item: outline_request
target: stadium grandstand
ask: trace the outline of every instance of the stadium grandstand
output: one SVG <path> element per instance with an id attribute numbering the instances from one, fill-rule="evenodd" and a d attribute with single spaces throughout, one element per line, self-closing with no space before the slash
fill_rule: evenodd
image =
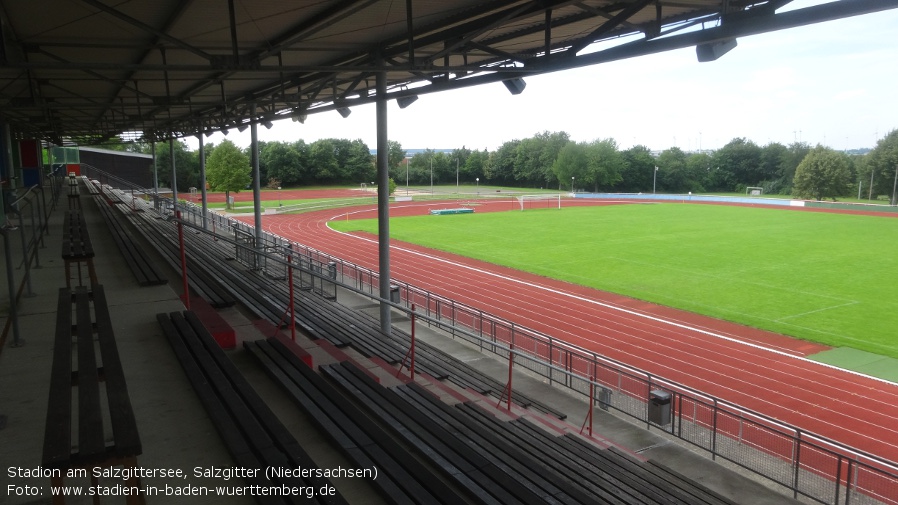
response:
<path id="1" fill-rule="evenodd" d="M 185 2 L 175 0 L 6 2 L 0 10 L 0 151 L 5 324 L 0 341 L 0 463 L 7 475 L 0 502 L 18 505 L 38 503 L 393 503 L 834 504 L 898 504 L 898 468 L 889 459 L 614 360 L 392 277 L 387 184 L 387 101 L 406 107 L 420 94 L 501 83 L 514 95 L 524 90 L 526 77 L 692 46 L 701 62 L 723 57 L 741 37 L 898 7 L 898 0 L 844 0 L 781 13 L 785 1 L 457 1 Z M 253 214 L 243 219 L 212 211 L 204 185 L 188 199 L 187 188 L 160 189 L 153 156 L 88 148 L 114 138 L 153 144 L 159 157 L 173 157 L 175 140 L 248 127 L 258 150 L 257 126 L 350 108 L 371 103 L 378 105 L 377 190 L 359 210 L 380 218 L 374 270 L 264 229 L 257 150 L 253 162 Z M 499 203 L 513 210 L 562 207 L 570 195 L 556 193 L 542 196 L 509 195 Z"/>

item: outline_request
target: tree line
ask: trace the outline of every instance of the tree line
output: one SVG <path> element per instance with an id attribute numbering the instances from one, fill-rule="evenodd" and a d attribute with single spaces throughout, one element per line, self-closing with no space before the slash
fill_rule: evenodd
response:
<path id="1" fill-rule="evenodd" d="M 654 191 L 661 193 L 744 192 L 746 187 L 761 187 L 764 193 L 816 199 L 857 196 L 876 198 L 881 195 L 892 195 L 895 174 L 898 169 L 898 129 L 878 141 L 876 146 L 866 155 L 851 155 L 819 145 L 814 147 L 800 141 L 787 145 L 774 142 L 761 146 L 745 138 L 735 138 L 719 149 L 688 153 L 676 147 L 655 153 L 642 144 L 622 150 L 613 138 L 575 143 L 566 132 L 541 132 L 529 138 L 507 141 L 494 151 L 459 148 L 447 152 L 428 149 L 408 157 L 399 142 L 389 141 L 389 176 L 398 186 L 460 183 L 599 192 L 646 193 Z M 375 160 L 369 147 L 361 140 L 323 139 L 313 142 L 259 142 L 259 162 L 262 187 L 273 181 L 285 187 L 371 183 L 376 180 Z M 180 141 L 174 143 L 178 185 L 182 191 L 199 185 L 199 154 Z M 205 146 L 208 169 L 213 163 L 215 151 L 222 148 L 243 153 L 240 170 L 250 174 L 250 152 L 226 140 L 220 144 Z M 156 153 L 160 184 L 170 185 L 168 146 L 163 144 Z M 126 150 L 150 152 L 150 145 L 121 145 Z"/>

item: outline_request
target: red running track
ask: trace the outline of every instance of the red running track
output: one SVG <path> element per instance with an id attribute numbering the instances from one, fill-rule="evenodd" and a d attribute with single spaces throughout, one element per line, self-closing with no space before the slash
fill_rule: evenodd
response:
<path id="1" fill-rule="evenodd" d="M 601 354 L 662 377 L 769 416 L 802 429 L 892 461 L 898 461 L 898 385 L 818 364 L 802 358 L 827 347 L 788 337 L 526 273 L 393 240 L 391 244 L 391 269 L 392 277 Z M 376 217 L 376 210 L 370 206 L 364 208 L 331 210 L 295 215 L 264 216 L 263 227 L 268 231 L 373 270 L 378 270 L 377 243 L 374 237 L 339 233 L 327 228 L 327 221 L 336 219 Z M 430 208 L 452 208 L 459 203 L 408 203 L 391 204 L 391 216 L 426 214 Z M 510 210 L 519 205 L 515 200 L 477 205 L 477 211 Z M 577 204 L 596 205 L 595 201 Z"/>

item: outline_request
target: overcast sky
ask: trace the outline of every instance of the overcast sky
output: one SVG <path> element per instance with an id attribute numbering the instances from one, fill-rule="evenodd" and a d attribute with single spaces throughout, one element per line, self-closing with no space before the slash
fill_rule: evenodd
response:
<path id="1" fill-rule="evenodd" d="M 762 146 L 772 141 L 787 144 L 797 140 L 823 144 L 840 150 L 875 146 L 875 141 L 898 126 L 898 8 L 887 11 L 738 39 L 738 47 L 715 62 L 697 63 L 694 48 L 668 52 L 574 70 L 526 78 L 527 87 L 521 95 L 512 96 L 501 83 L 421 96 L 418 101 L 403 111 L 392 100 L 388 106 L 388 137 L 408 149 L 449 149 L 459 147 L 495 150 L 504 142 L 529 137 L 543 131 L 567 131 L 575 142 L 613 137 L 623 149 L 640 143 L 658 151 L 674 146 L 687 150 L 719 148 L 735 137 L 745 137 Z M 259 140 L 292 142 L 301 138 L 309 143 L 322 138 L 362 139 L 371 149 L 376 147 L 375 106 L 354 107 L 346 120 L 333 111 L 309 116 L 304 125 L 283 119 L 270 130 L 259 127 Z M 250 144 L 249 129 L 241 134 L 234 129 L 227 138 L 244 148 Z M 794 1 L 792 9 L 823 2 Z M 218 144 L 224 137 L 217 133 L 206 141 Z M 196 138 L 186 140 L 196 149 Z"/>

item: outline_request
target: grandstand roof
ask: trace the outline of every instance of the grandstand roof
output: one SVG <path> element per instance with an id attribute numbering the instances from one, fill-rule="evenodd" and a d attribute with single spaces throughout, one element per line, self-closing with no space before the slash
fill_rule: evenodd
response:
<path id="1" fill-rule="evenodd" d="M 520 91 L 518 78 L 695 45 L 700 59 L 715 58 L 730 48 L 736 37 L 897 7 L 898 0 L 842 0 L 785 13 L 776 12 L 789 0 L 405 0 L 336 0 L 271 2 L 260 0 L 31 0 L 0 3 L 0 114 L 18 136 L 43 138 L 59 143 L 74 136 L 85 142 L 96 142 L 122 133 L 156 139 L 193 135 L 288 117 L 303 121 L 306 115 L 376 101 L 375 75 L 385 72 L 387 97 L 395 98 L 505 80 L 512 91 Z M 663 84 L 659 89 L 659 102 L 677 99 L 663 95 Z"/>

